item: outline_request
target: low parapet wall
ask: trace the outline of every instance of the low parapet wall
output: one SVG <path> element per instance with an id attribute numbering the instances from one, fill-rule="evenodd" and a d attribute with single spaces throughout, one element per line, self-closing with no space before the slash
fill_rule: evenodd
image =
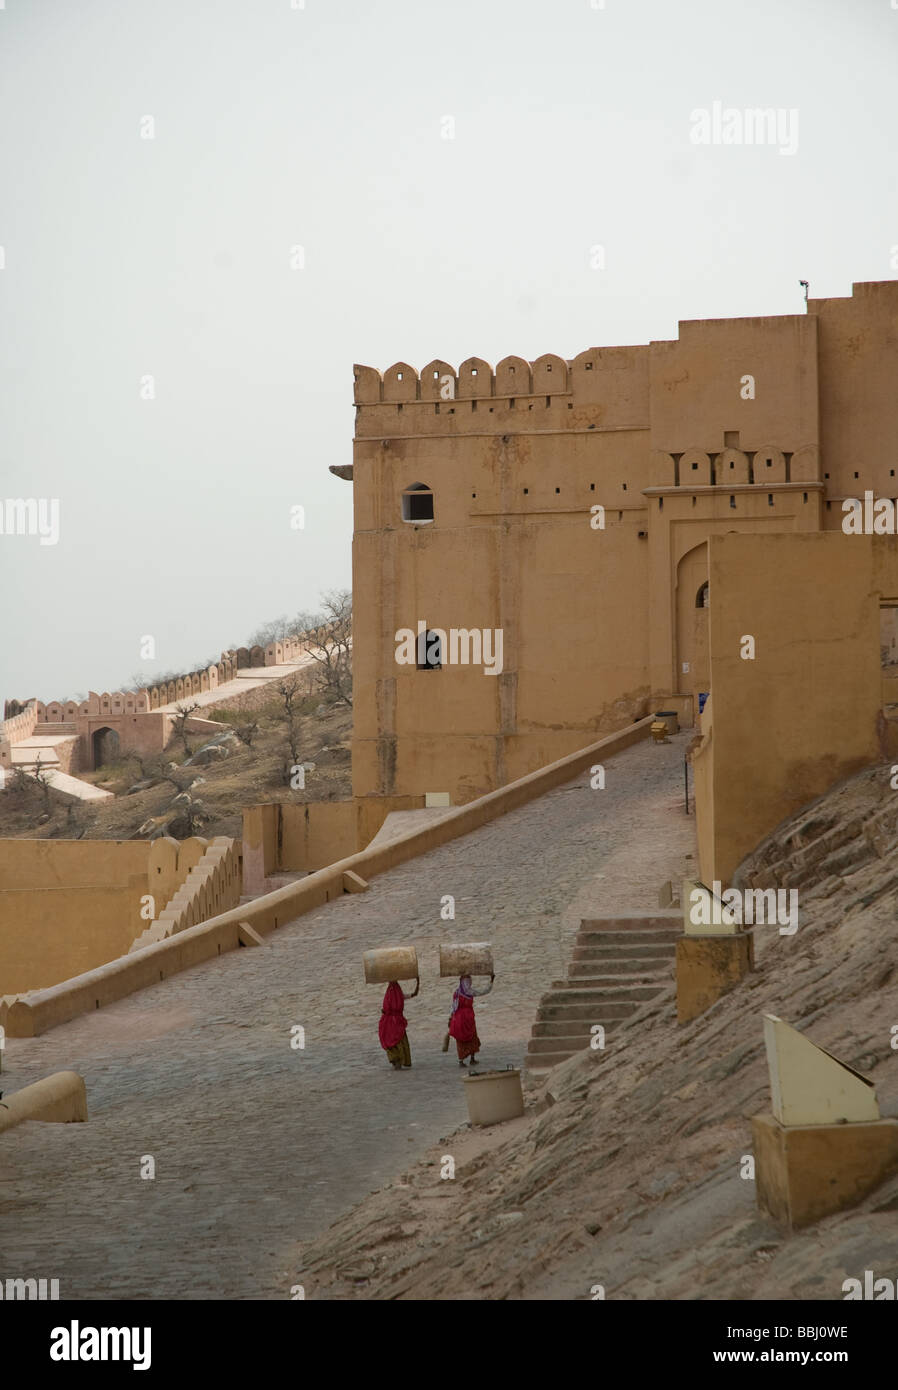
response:
<path id="1" fill-rule="evenodd" d="M 35 992 L 0 1010 L 0 1020 L 10 1036 L 36 1036 L 61 1023 L 114 1001 L 198 963 L 241 946 L 239 926 L 246 922 L 262 936 L 344 894 L 344 874 L 351 871 L 365 882 L 394 867 L 464 835 L 562 785 L 594 763 L 604 761 L 649 736 L 652 715 L 624 729 L 456 809 L 431 824 L 375 848 L 368 848 L 309 875 L 304 879 L 227 912 L 53 988 Z"/>
<path id="2" fill-rule="evenodd" d="M 0 1133 L 28 1120 L 44 1122 L 85 1122 L 88 1118 L 85 1082 L 82 1077 L 73 1071 L 64 1071 L 55 1073 L 12 1094 L 8 1094 L 0 1104 Z"/>

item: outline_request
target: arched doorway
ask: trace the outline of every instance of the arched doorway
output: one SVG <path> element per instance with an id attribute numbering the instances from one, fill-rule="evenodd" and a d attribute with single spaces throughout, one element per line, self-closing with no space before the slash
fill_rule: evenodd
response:
<path id="1" fill-rule="evenodd" d="M 677 692 L 695 696 L 697 713 L 697 694 L 710 690 L 710 675 L 708 623 L 710 594 L 708 580 L 708 542 L 703 542 L 684 554 L 677 567 L 677 631 L 676 636 Z"/>
<path id="2" fill-rule="evenodd" d="M 119 757 L 120 743 L 118 731 L 108 727 L 104 727 L 95 731 L 91 737 L 94 771 L 106 764 L 117 761 Z"/>

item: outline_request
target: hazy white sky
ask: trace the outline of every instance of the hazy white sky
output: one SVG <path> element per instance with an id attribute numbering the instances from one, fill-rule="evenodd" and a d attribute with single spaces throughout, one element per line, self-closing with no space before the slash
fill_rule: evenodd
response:
<path id="1" fill-rule="evenodd" d="M 327 465 L 352 461 L 352 366 L 536 355 L 676 337 L 678 320 L 802 312 L 801 277 L 815 296 L 850 294 L 852 282 L 898 276 L 898 0 L 463 0 L 234 0 L 4 0 L 0 31 L 0 497 L 59 499 L 58 543 L 23 534 L 0 535 L 0 697 L 52 699 L 209 658 L 271 617 L 314 607 L 320 590 L 351 584 L 352 487 L 329 474 Z M 780 109 L 788 142 L 696 145 L 693 111 Z M 143 636 L 155 636 L 156 661 L 139 661 Z M 305 529 L 290 530 L 293 506 L 305 507 Z M 155 399 L 140 397 L 145 377 L 153 377 Z"/>

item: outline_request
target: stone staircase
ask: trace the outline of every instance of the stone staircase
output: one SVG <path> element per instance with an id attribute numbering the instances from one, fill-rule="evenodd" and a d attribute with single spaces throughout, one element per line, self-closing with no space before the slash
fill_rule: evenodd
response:
<path id="1" fill-rule="evenodd" d="M 676 939 L 682 934 L 682 913 L 679 909 L 645 915 L 633 914 L 593 920 L 581 920 L 566 981 L 557 981 L 541 999 L 524 1064 L 529 1073 L 544 1072 L 590 1045 L 592 1025 L 601 1024 L 607 1037 L 617 1025 L 658 994 L 673 977 Z"/>

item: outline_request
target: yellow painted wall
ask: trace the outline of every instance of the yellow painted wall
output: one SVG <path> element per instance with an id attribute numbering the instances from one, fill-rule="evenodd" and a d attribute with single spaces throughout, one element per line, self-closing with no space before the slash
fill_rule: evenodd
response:
<path id="1" fill-rule="evenodd" d="M 286 805 L 280 807 L 280 851 L 277 866 L 284 870 L 293 871 L 317 869 L 353 854 L 359 847 L 356 842 L 356 818 L 353 801 L 342 801 L 311 803 L 296 806 Z"/>
<path id="2" fill-rule="evenodd" d="M 149 930 L 150 920 L 140 915 L 142 905 L 160 917 L 206 849 L 206 841 L 194 838 L 179 842 L 165 836 L 155 841 L 79 841 L 0 839 L 0 995 L 45 988 L 106 963 L 129 951 L 134 940 Z M 140 902 L 149 894 L 153 905 Z M 219 910 L 219 899 L 208 911 Z"/>
<path id="3" fill-rule="evenodd" d="M 857 769 L 893 755 L 895 726 L 883 722 L 879 608 L 881 595 L 898 592 L 898 552 L 892 537 L 844 536 L 841 532 L 797 536 L 755 535 L 712 537 L 709 547 L 712 736 L 695 758 L 695 793 L 705 799 L 698 816 L 702 879 L 728 881 L 739 863 L 777 824 Z M 743 661 L 739 653 L 746 634 L 755 637 L 756 659 Z"/>
<path id="4" fill-rule="evenodd" d="M 313 872 L 357 853 L 366 847 L 378 832 L 390 812 L 418 809 L 424 807 L 424 795 L 419 796 L 372 797 L 330 802 L 313 802 L 297 805 L 283 804 L 266 807 L 247 808 L 244 812 L 244 823 L 251 822 L 263 839 L 263 861 L 267 868 L 266 873 L 306 871 Z"/>
<path id="5" fill-rule="evenodd" d="M 0 890 L 0 996 L 50 987 L 126 953 L 132 941 L 144 925 L 140 917 L 140 898 L 147 890 L 146 873 L 134 875 L 128 884 L 113 886 L 86 886 Z"/>
<path id="6" fill-rule="evenodd" d="M 819 405 L 823 467 L 830 505 L 824 516 L 826 528 L 841 529 L 842 515 L 839 498 L 861 496 L 866 488 L 881 496 L 898 498 L 898 466 L 895 443 L 898 433 L 898 391 L 896 387 L 896 351 L 898 347 L 898 281 L 854 284 L 852 296 L 809 301 L 808 312 L 817 319 L 819 351 Z"/>
<path id="7" fill-rule="evenodd" d="M 95 886 L 101 884 L 125 884 L 132 875 L 147 872 L 152 847 L 147 841 L 114 841 L 22 839 L 0 839 L 0 890 Z"/>

